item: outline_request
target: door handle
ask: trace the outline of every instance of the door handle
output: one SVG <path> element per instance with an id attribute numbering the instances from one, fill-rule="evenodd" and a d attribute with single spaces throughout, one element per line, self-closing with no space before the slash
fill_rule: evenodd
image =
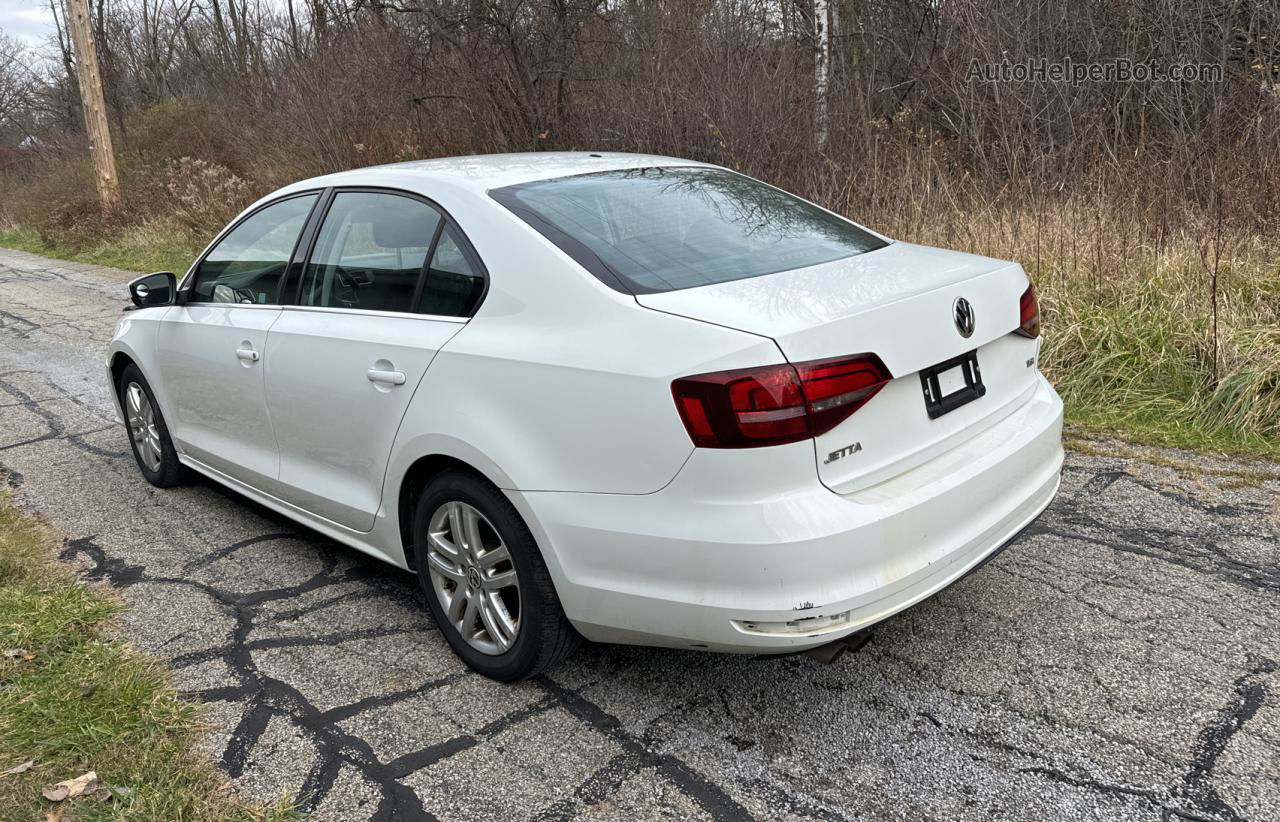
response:
<path id="1" fill-rule="evenodd" d="M 257 351 L 250 348 L 237 348 L 235 352 L 237 357 L 241 360 L 249 362 L 256 362 L 261 358 Z"/>
<path id="2" fill-rule="evenodd" d="M 376 383 L 384 383 L 392 385 L 402 385 L 406 382 L 406 378 L 403 372 L 390 370 L 373 369 L 369 369 L 366 373 L 369 380 Z"/>

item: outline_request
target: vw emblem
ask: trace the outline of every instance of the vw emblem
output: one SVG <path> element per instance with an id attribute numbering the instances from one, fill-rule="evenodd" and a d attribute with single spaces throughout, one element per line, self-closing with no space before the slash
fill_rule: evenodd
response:
<path id="1" fill-rule="evenodd" d="M 473 589 L 479 589 L 482 582 L 481 576 L 478 570 L 475 566 L 470 566 L 466 572 L 466 578 L 468 586 Z"/>
<path id="2" fill-rule="evenodd" d="M 958 331 L 962 337 L 969 338 L 975 330 L 975 312 L 970 302 L 962 297 L 958 297 L 953 304 L 953 320 Z"/>

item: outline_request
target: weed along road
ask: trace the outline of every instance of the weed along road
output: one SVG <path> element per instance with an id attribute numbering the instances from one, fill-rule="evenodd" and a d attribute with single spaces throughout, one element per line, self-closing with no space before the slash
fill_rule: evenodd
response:
<path id="1" fill-rule="evenodd" d="M 758 658 L 591 645 L 548 675 L 510 687 L 467 673 L 429 621 L 415 580 L 302 529 L 206 482 L 162 493 L 142 480 L 113 414 L 101 360 L 126 296 L 125 273 L 0 250 L 0 462 L 19 501 L 66 534 L 63 556 L 87 578 L 114 586 L 128 606 L 119 631 L 136 647 L 170 662 L 175 687 L 206 707 L 208 752 L 244 794 L 270 801 L 286 793 L 317 819 L 661 818 L 768 819 L 1109 819 L 1274 820 L 1280 809 L 1280 466 L 1242 466 L 1189 456 L 1145 462 L 1126 449 L 1101 442 L 1069 453 L 1060 497 L 1004 554 L 942 594 L 882 624 L 863 649 L 826 666 L 808 657 Z"/>

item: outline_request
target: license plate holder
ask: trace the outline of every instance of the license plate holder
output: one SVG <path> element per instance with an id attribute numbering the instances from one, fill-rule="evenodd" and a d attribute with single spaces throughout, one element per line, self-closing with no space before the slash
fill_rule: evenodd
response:
<path id="1" fill-rule="evenodd" d="M 983 383 L 975 349 L 920 371 L 920 375 L 927 413 L 930 419 L 935 419 L 985 395 L 987 389 Z M 945 387 L 960 386 L 950 391 Z"/>

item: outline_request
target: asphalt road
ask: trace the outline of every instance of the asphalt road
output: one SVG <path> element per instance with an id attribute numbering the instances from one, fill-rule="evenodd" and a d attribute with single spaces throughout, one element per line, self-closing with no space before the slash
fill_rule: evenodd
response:
<path id="1" fill-rule="evenodd" d="M 67 536 L 63 557 L 116 588 L 130 606 L 120 630 L 137 647 L 171 661 L 176 687 L 207 705 L 209 751 L 244 794 L 270 800 L 287 793 L 318 819 L 902 819 L 906 820 L 1107 819 L 1277 820 L 1280 812 L 1280 466 L 1261 468 L 1270 479 L 1242 478 L 1231 464 L 1201 460 L 1196 471 L 1179 471 L 1124 456 L 1069 454 L 1061 494 L 1043 518 L 996 561 L 931 600 L 886 622 L 862 651 L 825 666 L 805 657 L 762 659 L 619 647 L 588 646 L 566 665 L 534 681 L 506 687 L 470 674 L 456 661 L 422 607 L 414 579 L 311 533 L 209 483 L 163 492 L 142 481 L 113 415 L 99 364 L 125 296 L 124 273 L 0 250 L 0 462 L 21 503 L 40 512 Z"/>

